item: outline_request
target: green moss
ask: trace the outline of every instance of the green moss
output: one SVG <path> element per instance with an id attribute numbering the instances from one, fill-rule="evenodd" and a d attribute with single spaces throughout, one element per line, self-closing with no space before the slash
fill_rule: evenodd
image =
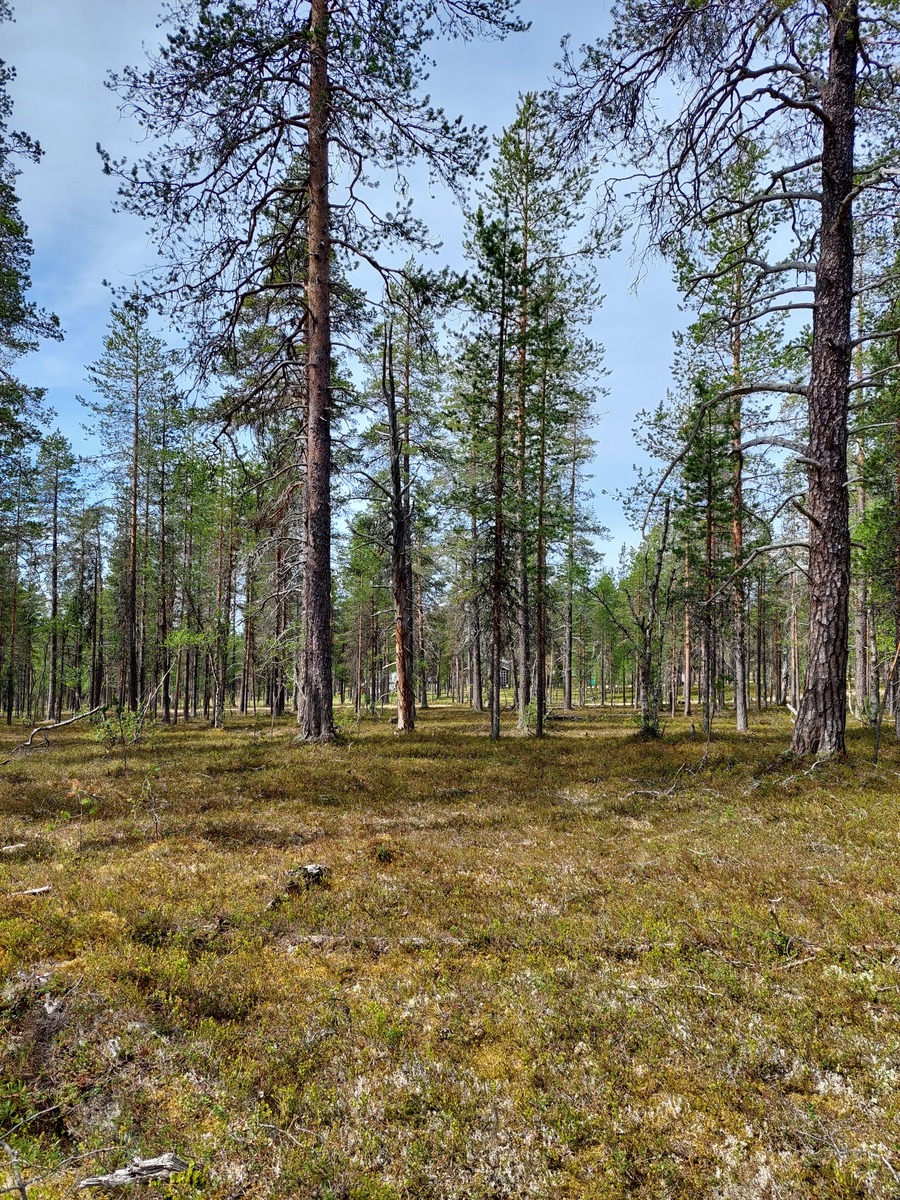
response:
<path id="1" fill-rule="evenodd" d="M 115 1162 L 172 1149 L 198 1165 L 194 1176 L 154 1189 L 177 1200 L 224 1200 L 244 1180 L 246 1200 L 362 1200 L 655 1197 L 700 1199 L 771 1191 L 801 1197 L 892 1196 L 900 1046 L 896 919 L 900 895 L 896 816 L 897 750 L 888 746 L 877 771 L 865 762 L 867 730 L 851 732 L 851 757 L 805 775 L 777 756 L 789 734 L 783 716 L 767 713 L 750 739 L 719 731 L 707 748 L 675 721 L 661 742 L 639 744 L 623 712 L 578 712 L 542 741 L 509 737 L 492 746 L 482 717 L 444 706 L 424 714 L 415 736 L 399 739 L 387 722 L 363 721 L 349 745 L 297 747 L 290 724 L 238 722 L 226 734 L 193 726 L 160 731 L 153 749 L 139 747 L 122 772 L 76 729 L 0 784 L 0 837 L 11 844 L 39 834 L 40 849 L 0 861 L 0 959 L 8 982 L 1 1005 L 0 1126 L 15 1133 L 27 1179 L 60 1166 L 33 1194 L 60 1200 L 80 1176 L 70 1156 L 115 1145 Z M 300 893 L 269 909 L 291 868 L 314 860 L 331 867 L 330 888 Z M 80 826 L 59 817 L 71 776 L 99 800 Z M 159 827 L 136 802 L 152 774 Z M 7 894 L 50 883 L 52 892 L 28 899 Z"/>

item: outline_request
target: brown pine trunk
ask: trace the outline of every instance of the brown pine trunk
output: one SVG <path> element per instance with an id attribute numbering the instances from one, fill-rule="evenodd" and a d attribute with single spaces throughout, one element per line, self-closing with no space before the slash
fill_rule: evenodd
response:
<path id="1" fill-rule="evenodd" d="M 854 703 L 856 716 L 861 720 L 865 719 L 869 709 L 868 684 L 868 581 L 864 569 L 861 568 L 854 592 Z M 855 458 L 858 481 L 855 491 L 855 516 L 857 525 L 864 519 L 866 506 L 866 495 L 863 477 L 865 462 L 862 441 L 857 439 Z M 864 294 L 862 288 L 864 277 L 863 255 L 859 254 L 857 278 L 859 292 L 857 334 L 861 339 L 863 332 L 864 308 Z M 862 380 L 865 371 L 864 346 L 860 340 L 856 357 L 856 376 L 858 382 Z"/>
<path id="2" fill-rule="evenodd" d="M 481 643 L 481 624 L 480 601 L 477 593 L 478 583 L 478 529 L 476 516 L 473 510 L 471 517 L 471 551 L 470 572 L 472 593 L 469 605 L 470 611 L 470 706 L 477 712 L 483 711 L 483 689 Z M 460 702 L 462 702 L 462 680 L 460 676 Z"/>
<path id="3" fill-rule="evenodd" d="M 132 453 L 130 485 L 129 563 L 127 585 L 126 612 L 127 696 L 129 710 L 136 713 L 138 706 L 138 642 L 137 619 L 137 553 L 138 531 L 138 493 L 140 409 L 139 369 L 136 365 L 134 379 L 132 417 Z"/>
<path id="4" fill-rule="evenodd" d="M 11 609 L 7 674 L 6 685 L 6 724 L 12 724 L 14 707 L 18 602 L 19 564 L 22 494 L 22 462 L 20 457 L 18 464 L 16 510 L 12 553 L 10 557 L 11 575 Z"/>
<path id="5" fill-rule="evenodd" d="M 573 421 L 572 432 L 572 455 L 569 485 L 569 527 L 567 553 L 567 579 L 565 641 L 565 658 L 563 670 L 563 709 L 572 710 L 573 656 L 573 606 L 576 514 L 575 509 L 576 494 L 577 440 L 578 432 L 577 421 Z"/>
<path id="6" fill-rule="evenodd" d="M 408 508 L 405 500 L 404 475 L 404 449 L 401 439 L 397 410 L 393 360 L 393 332 L 390 321 L 385 329 L 382 364 L 382 390 L 387 410 L 391 492 L 391 578 L 394 607 L 397 692 L 397 732 L 413 731 L 415 723 L 415 696 L 413 658 L 409 559 Z"/>
<path id="7" fill-rule="evenodd" d="M 859 44 L 859 21 L 856 0 L 830 0 L 830 58 L 828 79 L 822 90 L 821 103 L 827 119 L 823 129 L 821 225 L 815 291 L 812 358 L 809 395 L 810 457 L 817 465 L 809 469 L 810 545 L 810 597 L 809 652 L 803 694 L 794 728 L 792 750 L 798 754 L 842 754 L 845 746 L 850 570 L 849 502 L 847 484 L 847 425 L 851 358 L 850 335 L 853 288 L 853 241 L 851 192 L 853 187 L 856 79 Z"/>
<path id="8" fill-rule="evenodd" d="M 167 444 L 167 413 L 164 400 L 161 435 L 159 514 L 160 593 L 158 675 L 161 679 L 163 722 L 169 724 L 172 716 L 170 684 L 171 652 L 167 644 L 171 624 L 170 613 L 170 581 L 168 567 L 169 554 L 166 505 L 167 491 L 166 466 Z"/>
<path id="9" fill-rule="evenodd" d="M 490 672 L 491 694 L 491 739 L 496 740 L 500 738 L 502 621 L 504 581 L 503 576 L 503 552 L 504 518 L 503 507 L 506 358 L 507 286 L 506 245 L 502 267 L 494 425 L 494 456 L 493 479 L 494 527 L 493 561 L 491 583 L 491 655 Z"/>
<path id="10" fill-rule="evenodd" d="M 684 621 L 684 714 L 687 718 L 692 715 L 692 645 L 690 611 L 690 603 L 686 600 L 685 604 Z M 689 551 L 686 544 L 685 551 L 684 582 L 686 594 L 689 587 L 690 580 L 689 561 Z"/>
<path id="11" fill-rule="evenodd" d="M 428 709 L 428 666 L 426 650 L 426 626 L 422 576 L 420 563 L 420 572 L 416 577 L 416 601 L 418 644 L 418 665 L 420 689 L 419 704 L 421 709 Z M 439 688 L 440 665 L 438 662 L 438 698 L 440 694 Z"/>
<path id="12" fill-rule="evenodd" d="M 547 673 L 546 654 L 546 627 L 547 621 L 546 598 L 546 540 L 544 523 L 545 515 L 546 473 L 546 437 L 547 359 L 545 354 L 541 379 L 539 429 L 538 498 L 536 519 L 537 529 L 536 580 L 536 643 L 535 647 L 536 671 L 536 710 L 535 733 L 538 737 L 543 735 L 547 705 L 546 686 Z"/>
<path id="13" fill-rule="evenodd" d="M 240 699 L 240 713 L 245 716 L 249 711 L 253 684 L 253 668 L 255 652 L 254 595 L 255 571 L 252 558 L 247 567 L 244 612 L 244 657 L 241 680 Z"/>
<path id="14" fill-rule="evenodd" d="M 58 566 L 59 498 L 59 467 L 58 462 L 54 466 L 52 497 L 51 560 L 51 604 L 50 611 L 51 625 L 50 648 L 50 671 L 47 714 L 49 720 L 61 720 L 61 698 L 58 685 L 59 648 L 58 639 Z"/>
<path id="15" fill-rule="evenodd" d="M 93 551 L 94 561 L 93 566 L 94 580 L 92 604 L 91 641 L 91 663 L 90 708 L 97 707 L 101 702 L 104 668 L 103 664 L 102 633 L 102 611 L 101 606 L 102 584 L 102 554 L 99 518 L 96 525 L 96 533 Z"/>
<path id="16" fill-rule="evenodd" d="M 522 228 L 522 270 L 520 298 L 518 365 L 519 370 L 517 406 L 516 450 L 516 556 L 518 620 L 517 624 L 518 690 L 518 728 L 524 731 L 527 727 L 527 711 L 530 701 L 530 604 L 529 597 L 526 481 L 527 381 L 528 304 L 529 200 L 526 172 Z"/>
<path id="17" fill-rule="evenodd" d="M 714 571 L 715 552 L 714 503 L 715 497 L 711 463 L 708 459 L 707 466 L 706 523 L 704 577 L 704 601 L 702 615 L 701 692 L 703 730 L 708 736 L 711 731 L 715 698 L 715 682 L 713 613 Z"/>
<path id="18" fill-rule="evenodd" d="M 413 728 L 415 713 L 415 694 L 417 649 L 414 626 L 415 590 L 412 547 L 412 480 L 410 468 L 411 422 L 411 376 L 412 354 L 410 315 L 407 311 L 405 322 L 403 408 L 401 501 L 403 522 L 402 527 L 403 533 L 402 546 L 405 575 L 405 588 L 403 620 L 404 632 L 404 653 L 406 658 L 409 699 L 406 703 L 408 728 Z"/>
<path id="19" fill-rule="evenodd" d="M 138 624 L 138 697 L 152 695 L 152 717 L 156 718 L 156 700 L 155 679 L 153 688 L 148 689 L 147 680 L 147 672 L 148 580 L 147 559 L 149 547 L 151 479 L 149 458 L 145 469 L 143 516 L 141 536 L 142 548 L 142 573 L 140 609 L 140 616 Z"/>
<path id="20" fill-rule="evenodd" d="M 790 659 L 790 707 L 796 711 L 799 704 L 800 684 L 800 650 L 797 583 L 797 573 L 796 569 L 791 572 L 791 608 L 790 631 L 791 646 Z"/>
<path id="21" fill-rule="evenodd" d="M 732 450 L 733 472 L 732 495 L 732 532 L 734 581 L 733 590 L 733 663 L 736 729 L 742 733 L 748 730 L 748 708 L 745 635 L 745 592 L 743 570 L 743 548 L 744 534 L 743 511 L 743 456 L 740 449 L 743 437 L 741 397 L 735 397 L 732 402 Z M 741 268 L 738 266 L 735 283 L 734 326 L 732 339 L 733 373 L 735 387 L 742 384 L 742 357 L 743 281 Z"/>
<path id="22" fill-rule="evenodd" d="M 329 138 L 330 112 L 327 31 L 330 0 L 311 0 L 309 36 L 310 52 L 310 109 L 308 143 L 309 199 L 308 225 L 309 243 L 309 278 L 307 286 L 307 380 L 308 386 L 307 449 L 306 558 L 304 583 L 305 631 L 302 687 L 299 717 L 300 739 L 327 742 L 335 736 L 333 720 L 331 626 L 331 517 L 330 488 L 331 464 L 331 403 L 330 266 L 331 248 L 329 186 Z"/>

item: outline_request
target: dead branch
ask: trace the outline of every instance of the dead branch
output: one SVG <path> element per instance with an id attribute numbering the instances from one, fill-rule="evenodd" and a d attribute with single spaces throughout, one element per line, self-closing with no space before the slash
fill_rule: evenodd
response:
<path id="1" fill-rule="evenodd" d="M 21 1200 L 28 1200 L 27 1188 L 20 1171 L 17 1154 L 13 1147 L 5 1139 L 0 1144 L 3 1148 L 9 1161 L 15 1187 L 7 1190 L 18 1191 Z"/>
<path id="2" fill-rule="evenodd" d="M 779 542 L 756 548 L 748 556 L 739 568 L 732 573 L 708 600 L 702 602 L 706 604 L 714 602 L 725 592 L 736 577 L 742 573 L 762 554 L 783 550 L 796 549 L 809 549 L 809 542 Z"/>
<path id="3" fill-rule="evenodd" d="M 93 1188 L 112 1189 L 145 1184 L 155 1181 L 167 1182 L 172 1175 L 186 1171 L 190 1164 L 173 1153 L 169 1152 L 156 1158 L 144 1159 L 135 1158 L 127 1167 L 121 1168 L 110 1174 L 91 1177 L 81 1181 L 77 1186 L 78 1190 Z"/>
<path id="4" fill-rule="evenodd" d="M 826 757 L 821 759 L 816 759 L 808 769 L 796 773 L 788 776 L 781 782 L 781 786 L 784 788 L 793 781 L 800 778 L 811 776 L 814 771 L 821 765 L 829 760 Z M 797 711 L 788 706 L 795 716 Z"/>
<path id="5" fill-rule="evenodd" d="M 747 450 L 755 447 L 762 446 L 787 449 L 793 452 L 797 457 L 797 461 L 803 464 L 821 468 L 821 463 L 817 460 L 811 458 L 807 448 L 792 440 L 784 437 L 772 435 L 753 438 L 743 443 L 734 450 L 732 454 L 742 454 Z"/>
<path id="6" fill-rule="evenodd" d="M 1 761 L 0 765 L 7 765 L 17 753 L 26 751 L 34 748 L 34 739 L 39 733 L 44 735 L 44 746 L 49 746 L 50 744 L 47 734 L 94 715 L 101 711 L 106 706 L 101 704 L 87 712 L 79 714 L 61 722 L 46 724 L 35 727 L 27 741 L 13 748 L 8 758 Z"/>
<path id="7" fill-rule="evenodd" d="M 764 393 L 807 395 L 809 390 L 805 387 L 768 381 L 754 384 L 740 385 L 721 390 L 709 397 L 700 404 L 693 424 L 679 452 L 671 459 L 656 486 L 646 507 L 641 523 L 641 534 L 645 534 L 647 524 L 651 511 L 667 481 L 677 467 L 687 456 L 702 426 L 704 418 L 710 409 L 729 399 Z"/>

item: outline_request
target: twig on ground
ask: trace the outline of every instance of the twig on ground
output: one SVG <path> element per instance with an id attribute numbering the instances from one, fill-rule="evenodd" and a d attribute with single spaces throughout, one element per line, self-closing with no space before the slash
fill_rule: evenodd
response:
<path id="1" fill-rule="evenodd" d="M 791 782 L 799 778 L 811 776 L 815 769 L 824 763 L 830 761 L 826 758 L 822 758 L 815 760 L 809 768 L 791 775 L 781 781 L 781 786 L 785 787 Z"/>
<path id="2" fill-rule="evenodd" d="M 52 1106 L 31 1114 L 18 1122 L 7 1131 L 5 1136 L 9 1138 L 24 1126 L 59 1109 L 60 1105 L 52 1105 Z"/>
<path id="3" fill-rule="evenodd" d="M 20 1171 L 17 1153 L 7 1140 L 2 1140 L 0 1142 L 6 1154 L 10 1164 L 14 1185 L 13 1189 L 3 1189 L 7 1191 L 17 1191 L 22 1200 L 28 1200 L 27 1187 Z"/>
<path id="4" fill-rule="evenodd" d="M 640 789 L 634 790 L 626 794 L 626 798 L 637 796 L 650 796 L 656 798 L 660 798 L 671 796 L 675 791 L 679 785 L 679 777 L 687 765 L 683 763 L 676 772 L 670 787 L 664 790 L 648 789 Z"/>
<path id="5" fill-rule="evenodd" d="M 283 1129 L 273 1124 L 265 1123 L 260 1123 L 260 1128 L 270 1130 L 288 1139 L 298 1147 L 302 1149 L 307 1149 L 304 1143 L 299 1139 L 288 1129 Z M 300 1131 L 314 1137 L 316 1136 L 315 1131 L 302 1127 L 298 1127 Z"/>

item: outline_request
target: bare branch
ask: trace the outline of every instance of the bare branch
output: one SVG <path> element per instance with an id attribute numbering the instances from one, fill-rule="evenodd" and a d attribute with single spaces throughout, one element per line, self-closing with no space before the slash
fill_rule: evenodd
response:
<path id="1" fill-rule="evenodd" d="M 34 748 L 33 743 L 35 738 L 39 733 L 44 735 L 44 746 L 49 745 L 49 740 L 46 735 L 50 732 L 54 731 L 95 715 L 106 707 L 105 703 L 101 704 L 89 711 L 60 722 L 35 727 L 27 741 L 15 747 L 8 758 L 0 762 L 0 766 L 8 764 L 16 753 Z"/>

